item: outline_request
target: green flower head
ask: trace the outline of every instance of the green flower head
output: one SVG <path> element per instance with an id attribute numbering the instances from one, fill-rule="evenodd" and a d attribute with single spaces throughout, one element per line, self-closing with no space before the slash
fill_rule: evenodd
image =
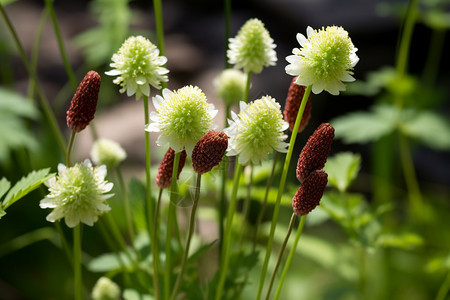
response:
<path id="1" fill-rule="evenodd" d="M 198 87 L 190 86 L 186 86 L 174 92 L 167 89 L 163 89 L 163 97 L 158 95 L 153 98 L 153 103 L 157 112 L 152 112 L 149 117 L 153 122 L 146 125 L 146 130 L 152 132 L 161 132 L 156 142 L 160 146 L 167 145 L 172 148 L 175 152 L 179 152 L 185 149 L 188 155 L 191 155 L 193 149 L 196 144 L 205 133 L 211 129 L 212 125 L 212 120 L 217 113 L 212 104 L 208 104 L 205 94 Z"/>
<path id="2" fill-rule="evenodd" d="M 275 150 L 279 152 L 287 152 L 288 143 L 284 142 L 287 136 L 284 132 L 289 126 L 283 119 L 279 104 L 271 96 L 265 96 L 260 99 L 256 100 L 249 104 L 242 101 L 240 103 L 240 112 L 237 116 L 234 112 L 230 112 L 233 120 L 227 120 L 230 126 L 223 131 L 229 136 L 228 151 L 227 156 L 239 155 L 238 160 L 240 164 L 245 165 L 249 163 L 258 164 L 263 160 L 266 160 L 268 155 Z"/>
<path id="3" fill-rule="evenodd" d="M 243 99 L 247 78 L 246 74 L 239 70 L 235 69 L 226 69 L 221 72 L 221 74 L 213 81 L 217 91 L 217 95 L 227 104 L 231 106 L 236 103 Z"/>
<path id="4" fill-rule="evenodd" d="M 79 163 L 69 169 L 63 164 L 58 164 L 58 175 L 48 180 L 45 185 L 49 187 L 49 193 L 45 198 L 40 201 L 40 208 L 53 208 L 53 211 L 46 217 L 47 221 L 54 222 L 65 217 L 65 222 L 67 226 L 72 228 L 76 226 L 81 222 L 91 226 L 98 220 L 98 216 L 111 209 L 106 202 L 107 199 L 113 196 L 113 194 L 104 194 L 112 190 L 113 184 L 105 181 L 106 172 L 106 167 L 103 165 L 99 167 L 92 167 L 91 162 L 87 160 L 82 163 Z"/>
<path id="5" fill-rule="evenodd" d="M 350 75 L 353 75 L 353 68 L 359 60 L 356 54 L 357 48 L 355 48 L 347 32 L 341 27 L 333 26 L 314 31 L 311 27 L 307 27 L 307 34 L 308 38 L 298 32 L 297 39 L 302 48 L 297 48 L 293 49 L 293 55 L 287 56 L 286 59 L 290 64 L 285 68 L 288 75 L 298 76 L 296 83 L 300 85 L 310 86 L 311 84 L 313 93 L 317 94 L 325 90 L 334 95 L 338 95 L 340 91 L 345 91 L 345 86 L 343 82 L 350 82 L 356 80 Z"/>
<path id="6" fill-rule="evenodd" d="M 109 65 L 114 69 L 104 73 L 111 76 L 119 76 L 113 82 L 121 86 L 120 92 L 123 93 L 126 91 L 128 96 L 136 95 L 136 100 L 140 99 L 143 95 L 150 96 L 150 85 L 159 89 L 161 88 L 161 82 L 167 82 L 168 78 L 167 74 L 169 70 L 162 66 L 167 62 L 166 56 L 159 56 L 159 49 L 147 39 L 141 36 L 132 36 L 125 41 L 117 52 L 112 57 L 113 62 Z"/>
<path id="7" fill-rule="evenodd" d="M 91 150 L 90 154 L 93 161 L 96 165 L 105 165 L 109 167 L 114 167 L 124 160 L 127 156 L 125 151 L 119 144 L 114 141 L 107 139 L 102 138 L 95 141 Z"/>
<path id="8" fill-rule="evenodd" d="M 120 298 L 120 289 L 118 285 L 110 279 L 107 277 L 100 277 L 93 288 L 91 296 L 93 300 L 119 300 Z"/>
<path id="9" fill-rule="evenodd" d="M 243 69 L 245 73 L 251 72 L 254 73 L 260 73 L 264 67 L 276 65 L 277 57 L 274 49 L 276 46 L 273 40 L 270 36 L 263 23 L 257 19 L 250 19 L 242 26 L 235 38 L 229 38 L 229 50 L 226 52 L 230 63 L 235 65 L 235 68 Z"/>

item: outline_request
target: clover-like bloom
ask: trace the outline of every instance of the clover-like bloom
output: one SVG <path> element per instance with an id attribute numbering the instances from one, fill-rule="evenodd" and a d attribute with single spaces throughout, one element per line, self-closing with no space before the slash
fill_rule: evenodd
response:
<path id="1" fill-rule="evenodd" d="M 341 27 L 332 26 L 318 30 L 315 30 L 308 26 L 307 31 L 308 38 L 298 32 L 297 36 L 297 40 L 302 47 L 301 49 L 293 48 L 293 55 L 287 56 L 286 59 L 290 64 L 286 67 L 286 73 L 298 77 L 296 83 L 301 85 L 308 86 L 312 85 L 312 89 L 313 93 L 318 94 L 324 90 L 333 95 L 337 95 L 346 89 L 344 82 L 351 82 L 355 80 L 352 70 L 359 60 L 356 54 L 357 48 L 355 48 L 346 30 Z"/>
<path id="2" fill-rule="evenodd" d="M 45 184 L 49 189 L 49 193 L 45 198 L 40 201 L 40 208 L 53 208 L 53 211 L 46 217 L 47 221 L 54 222 L 63 218 L 67 226 L 72 228 L 76 226 L 81 222 L 91 226 L 98 220 L 98 216 L 111 209 L 106 202 L 107 199 L 113 196 L 113 194 L 105 194 L 111 191 L 114 183 L 108 183 L 105 179 L 107 171 L 105 166 L 93 167 L 89 160 L 86 160 L 82 163 L 78 163 L 74 166 L 69 168 L 62 164 L 58 164 L 58 175 L 45 182 Z"/>
<path id="3" fill-rule="evenodd" d="M 105 165 L 109 167 L 115 167 L 127 157 L 125 150 L 118 143 L 114 141 L 109 139 L 102 138 L 95 141 L 91 150 L 90 154 L 93 161 L 97 165 Z"/>
<path id="4" fill-rule="evenodd" d="M 214 109 L 214 105 L 208 103 L 205 95 L 200 88 L 192 86 L 186 86 L 173 92 L 167 89 L 163 89 L 163 96 L 158 95 L 153 98 L 153 104 L 157 112 L 151 112 L 150 118 L 153 122 L 146 125 L 145 130 L 152 132 L 161 132 L 156 142 L 160 146 L 167 145 L 172 148 L 175 152 L 181 152 L 184 148 L 189 156 L 190 156 L 194 147 L 203 135 L 212 128 L 212 120 L 218 111 Z"/>
<path id="5" fill-rule="evenodd" d="M 120 93 L 126 92 L 128 96 L 136 95 L 136 101 L 143 97 L 141 95 L 150 96 L 150 85 L 159 89 L 161 88 L 161 82 L 167 82 L 168 78 L 167 73 L 170 71 L 163 66 L 167 61 L 166 56 L 160 56 L 158 48 L 147 39 L 141 36 L 132 36 L 125 41 L 120 48 L 117 53 L 113 54 L 112 59 L 113 63 L 109 65 L 114 69 L 104 73 L 111 76 L 119 76 L 112 82 L 121 86 Z"/>
<path id="6" fill-rule="evenodd" d="M 247 75 L 241 71 L 236 69 L 226 69 L 221 72 L 221 74 L 213 81 L 217 91 L 217 95 L 228 105 L 232 105 L 239 102 L 243 99 L 247 79 Z"/>
<path id="7" fill-rule="evenodd" d="M 93 288 L 91 295 L 93 300 L 119 300 L 120 298 L 120 289 L 118 285 L 110 279 L 107 277 L 100 277 Z"/>
<path id="8" fill-rule="evenodd" d="M 279 152 L 287 152 L 288 143 L 285 143 L 287 136 L 284 132 L 289 126 L 283 119 L 279 104 L 271 96 L 265 96 L 248 104 L 242 101 L 240 103 L 240 112 L 237 116 L 234 112 L 231 112 L 232 120 L 227 120 L 230 126 L 223 131 L 229 136 L 227 156 L 239 155 L 238 162 L 243 165 L 250 163 L 258 164 L 263 160 L 267 159 L 267 156 L 275 150 Z"/>
<path id="9" fill-rule="evenodd" d="M 237 69 L 243 69 L 245 73 L 251 72 L 254 73 L 260 73 L 264 67 L 276 65 L 277 57 L 274 49 L 276 46 L 272 38 L 262 22 L 258 19 L 250 19 L 243 25 L 235 37 L 229 39 L 229 50 L 227 51 L 227 55 L 230 64 L 234 64 Z"/>

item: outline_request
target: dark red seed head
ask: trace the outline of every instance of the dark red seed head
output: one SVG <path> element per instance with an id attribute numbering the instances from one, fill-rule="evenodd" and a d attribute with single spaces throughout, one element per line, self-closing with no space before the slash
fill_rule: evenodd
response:
<path id="1" fill-rule="evenodd" d="M 168 188 L 171 186 L 173 167 L 175 155 L 175 151 L 171 148 L 169 148 L 166 153 L 158 169 L 156 177 L 156 183 L 161 189 Z M 180 155 L 180 158 L 178 170 L 177 179 L 179 179 L 179 176 L 185 164 L 187 154 L 185 150 L 183 150 Z"/>
<path id="2" fill-rule="evenodd" d="M 285 106 L 284 113 L 283 111 L 285 121 L 289 124 L 289 128 L 292 132 L 294 126 L 301 103 L 305 90 L 305 86 L 299 85 L 295 83 L 297 77 L 294 77 L 291 83 L 289 88 Z M 311 111 L 312 107 L 310 99 L 309 95 L 300 124 L 299 129 L 300 133 L 307 125 L 311 116 Z"/>
<path id="3" fill-rule="evenodd" d="M 319 204 L 328 181 L 328 176 L 326 172 L 322 170 L 315 170 L 307 177 L 298 190 L 295 195 L 292 202 L 294 213 L 297 215 L 302 216 L 306 215 L 314 209 Z"/>
<path id="4" fill-rule="evenodd" d="M 331 149 L 332 142 L 334 137 L 334 128 L 328 123 L 323 123 L 318 127 L 310 137 L 304 147 L 299 157 L 296 173 L 297 177 L 300 182 L 303 182 L 308 175 L 313 171 L 322 169 L 324 166 Z"/>
<path id="5" fill-rule="evenodd" d="M 100 76 L 97 72 L 93 71 L 89 71 L 85 76 L 79 85 L 75 94 L 71 102 L 70 108 L 67 112 L 67 118 L 66 118 L 68 127 L 74 131 L 79 132 L 85 128 L 90 122 L 94 117 L 96 110 L 97 103 L 101 80 Z"/>
<path id="6" fill-rule="evenodd" d="M 200 174 L 206 173 L 216 166 L 220 163 L 225 152 L 228 146 L 228 136 L 223 132 L 211 130 L 202 137 L 196 145 L 193 150 L 192 157 L 193 167 L 194 171 Z"/>

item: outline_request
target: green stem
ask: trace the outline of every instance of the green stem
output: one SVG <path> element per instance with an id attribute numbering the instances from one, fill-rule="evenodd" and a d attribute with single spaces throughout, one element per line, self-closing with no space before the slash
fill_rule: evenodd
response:
<path id="1" fill-rule="evenodd" d="M 280 250 L 279 256 L 272 274 L 268 288 L 266 296 L 266 300 L 268 300 L 270 296 L 276 274 L 279 267 L 281 263 L 282 257 L 288 241 L 294 225 L 297 215 L 293 213 L 289 224 L 288 231 L 284 240 L 282 246 Z"/>
<path id="2" fill-rule="evenodd" d="M 67 56 L 63 41 L 61 35 L 59 28 L 58 22 L 56 16 L 53 6 L 53 0 L 45 0 L 47 10 L 49 13 L 53 26 L 57 40 L 59 49 L 67 75 L 72 86 L 72 88 L 76 89 L 77 87 L 77 82 L 73 71 Z"/>
<path id="3" fill-rule="evenodd" d="M 200 194 L 201 174 L 197 174 L 197 178 L 196 187 L 195 197 L 190 218 L 189 225 L 189 229 L 185 247 L 184 252 L 183 259 L 181 265 L 180 273 L 179 273 L 170 299 L 175 300 L 178 291 L 184 272 L 186 263 L 188 258 L 190 245 L 194 230 L 195 224 L 195 216 L 198 203 Z"/>
<path id="4" fill-rule="evenodd" d="M 74 131 L 72 131 L 69 142 L 67 149 L 66 164 L 66 165 L 68 169 L 71 165 L 71 154 L 75 138 L 76 134 L 76 132 Z"/>
<path id="5" fill-rule="evenodd" d="M 135 248 L 134 244 L 135 236 L 135 231 L 134 233 L 132 218 L 130 205 L 127 192 L 122 174 L 121 170 L 117 165 L 115 169 L 119 185 L 119 188 L 121 192 L 121 196 L 123 203 L 127 226 L 128 232 L 132 246 Z"/>
<path id="6" fill-rule="evenodd" d="M 423 73 L 421 82 L 424 82 L 426 86 L 432 87 L 435 82 L 440 68 L 440 64 L 444 47 L 445 41 L 446 30 L 442 28 L 433 28 L 428 54 Z"/>
<path id="7" fill-rule="evenodd" d="M 409 6 L 406 16 L 401 39 L 399 49 L 396 66 L 397 73 L 399 77 L 403 77 L 406 73 L 407 69 L 409 54 L 410 45 L 415 22 L 417 13 L 418 0 L 411 0 Z"/>
<path id="8" fill-rule="evenodd" d="M 44 113 L 44 114 L 57 141 L 57 143 L 63 153 L 66 153 L 66 143 L 63 135 L 57 124 L 57 122 L 53 112 L 51 109 L 47 99 L 46 99 L 38 82 L 37 78 L 36 73 L 31 67 L 28 60 L 23 47 L 13 26 L 4 9 L 2 4 L 0 2 L 0 11 L 12 35 L 17 47 L 22 60 L 36 88 L 37 95 Z"/>
<path id="9" fill-rule="evenodd" d="M 229 160 L 226 154 L 223 158 L 221 163 L 222 167 L 222 174 L 221 191 L 221 195 L 219 203 L 218 211 L 219 211 L 218 215 L 219 219 L 218 221 L 219 225 L 219 252 L 218 259 L 220 265 L 221 250 L 223 245 L 224 225 L 225 216 L 226 208 L 226 188 L 228 176 Z M 225 121 L 224 128 L 227 127 L 227 121 L 229 117 L 230 113 L 230 106 L 227 102 L 225 110 Z"/>
<path id="10" fill-rule="evenodd" d="M 247 74 L 247 77 L 246 86 L 244 90 L 244 94 L 243 101 L 246 103 L 248 103 L 249 91 L 251 83 L 252 72 L 250 70 Z"/>
<path id="11" fill-rule="evenodd" d="M 163 190 L 164 189 L 160 188 L 154 214 L 154 222 L 153 231 L 154 229 L 153 236 L 155 237 L 153 242 L 152 245 L 153 261 L 153 265 L 154 273 L 156 273 L 159 279 L 159 274 L 162 273 L 161 270 L 160 258 L 159 249 L 159 241 L 158 237 L 159 229 L 159 215 L 160 209 Z M 157 294 L 159 298 L 160 296 L 159 285 L 159 281 L 158 283 L 157 292 L 155 289 L 155 295 Z"/>
<path id="12" fill-rule="evenodd" d="M 82 276 L 81 267 L 81 224 L 80 224 L 73 228 L 73 247 L 74 269 L 74 296 L 75 300 L 83 300 Z"/>
<path id="13" fill-rule="evenodd" d="M 302 216 L 300 220 L 295 239 L 293 245 L 290 250 L 288 257 L 282 272 L 274 298 L 274 300 L 278 299 L 282 289 L 283 284 L 291 264 L 301 235 L 302 234 L 306 219 L 306 216 Z"/>
<path id="14" fill-rule="evenodd" d="M 436 296 L 435 300 L 445 300 L 446 296 L 447 295 L 450 288 L 450 271 L 448 271 L 447 274 L 446 279 L 445 277 L 444 281 L 439 289 L 439 290 Z"/>
<path id="15" fill-rule="evenodd" d="M 225 0 L 224 3 L 225 23 L 225 32 L 224 36 L 225 40 L 225 49 L 224 54 L 225 64 L 225 68 L 230 68 L 230 63 L 228 62 L 228 58 L 227 54 L 229 41 L 230 36 L 231 10 L 231 0 Z"/>
<path id="16" fill-rule="evenodd" d="M 232 226 L 235 210 L 237 195 L 241 173 L 242 173 L 242 165 L 237 162 L 238 157 L 236 157 L 236 165 L 233 182 L 233 186 L 231 200 L 228 208 L 226 224 L 221 259 L 220 273 L 219 282 L 217 287 L 215 300 L 219 300 L 222 299 L 222 292 L 223 290 L 230 257 L 230 246 L 232 230 Z"/>
<path id="17" fill-rule="evenodd" d="M 253 184 L 253 178 L 254 168 L 253 164 L 250 164 L 249 169 L 250 167 L 250 172 L 249 181 L 247 184 L 247 193 L 242 211 L 242 227 L 239 236 L 239 241 L 238 246 L 239 244 L 239 249 L 241 249 L 244 237 L 246 232 L 248 215 L 249 215 L 249 211 L 251 200 L 251 188 Z"/>
<path id="18" fill-rule="evenodd" d="M 55 222 L 55 227 L 58 232 L 61 242 L 62 246 L 71 265 L 73 266 L 73 258 L 69 245 L 65 236 L 62 230 L 60 222 Z"/>
<path id="19" fill-rule="evenodd" d="M 260 299 L 266 275 L 273 244 L 273 239 L 278 218 L 280 207 L 281 197 L 283 193 L 286 181 L 287 175 L 296 138 L 304 110 L 312 88 L 312 86 L 308 86 L 305 91 L 302 100 L 294 126 L 291 137 L 287 154 L 285 160 L 279 187 L 273 213 L 272 222 L 268 239 L 265 257 L 259 283 L 257 295 L 256 299 Z"/>
<path id="20" fill-rule="evenodd" d="M 154 0 L 153 3 L 155 19 L 157 36 L 158 44 L 159 51 L 161 56 L 165 56 L 164 35 L 163 19 L 162 10 L 162 5 L 161 0 Z M 162 89 L 167 88 L 167 82 L 161 82 L 162 91 Z"/>
<path id="21" fill-rule="evenodd" d="M 116 241 L 117 242 L 124 253 L 129 258 L 130 262 L 134 262 L 135 261 L 127 250 L 127 246 L 125 241 L 122 235 L 121 234 L 119 229 L 114 219 L 110 213 L 107 213 L 105 217 L 108 223 L 108 226 L 106 226 L 111 232 Z"/>
<path id="22" fill-rule="evenodd" d="M 366 264 L 365 260 L 366 260 L 365 254 L 365 250 L 363 246 L 359 246 L 359 250 L 358 248 L 359 254 L 359 285 L 360 299 L 366 299 L 366 288 L 367 284 L 366 271 Z"/>

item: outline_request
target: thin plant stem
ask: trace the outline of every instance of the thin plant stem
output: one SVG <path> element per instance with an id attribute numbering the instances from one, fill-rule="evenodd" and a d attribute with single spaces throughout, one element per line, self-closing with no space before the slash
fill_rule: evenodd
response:
<path id="1" fill-rule="evenodd" d="M 163 190 L 161 187 L 158 194 L 158 197 L 155 209 L 154 224 L 153 229 L 154 231 L 153 236 L 155 237 L 153 243 L 152 242 L 153 262 L 153 266 L 154 272 L 156 272 L 158 277 L 161 272 L 161 268 L 159 250 L 159 241 L 158 237 L 159 229 L 159 215 L 160 209 Z M 159 285 L 158 287 L 158 295 L 159 293 Z"/>
<path id="2" fill-rule="evenodd" d="M 270 295 L 276 275 L 277 271 L 279 267 L 280 266 L 284 251 L 288 242 L 289 238 L 296 220 L 297 216 L 295 213 L 293 213 L 289 224 L 288 231 L 284 240 L 282 246 L 280 250 L 279 256 L 272 274 L 265 299 L 268 300 L 270 297 Z"/>
<path id="3" fill-rule="evenodd" d="M 109 228 L 112 234 L 116 241 L 117 242 L 124 253 L 129 258 L 130 262 L 131 262 L 135 261 L 127 250 L 127 246 L 123 237 L 121 234 L 119 229 L 114 219 L 110 213 L 107 213 L 105 217 L 108 224 L 107 228 Z"/>
<path id="4" fill-rule="evenodd" d="M 130 237 L 131 245 L 132 243 L 133 248 L 135 248 L 134 244 L 135 236 L 135 232 L 134 232 L 132 219 L 130 205 L 127 192 L 122 174 L 121 169 L 117 166 L 116 165 L 115 169 L 119 185 L 119 188 L 121 192 L 121 196 L 124 208 L 124 211 L 126 219 L 128 233 Z"/>
<path id="5" fill-rule="evenodd" d="M 166 256 L 164 276 L 164 298 L 169 299 L 170 294 L 171 282 L 170 278 L 172 274 L 172 251 L 171 247 L 172 233 L 176 216 L 176 206 L 178 194 L 178 187 L 177 178 L 181 152 L 176 152 L 174 158 L 171 184 L 170 189 L 170 196 L 168 218 L 167 222 L 166 241 L 166 245 L 165 252 Z"/>
<path id="6" fill-rule="evenodd" d="M 53 26 L 57 40 L 59 49 L 63 62 L 67 75 L 72 86 L 72 88 L 76 89 L 77 87 L 77 82 L 72 68 L 68 59 L 64 45 L 59 28 L 58 22 L 56 16 L 53 6 L 53 0 L 45 0 L 46 7 L 52 21 Z"/>
<path id="7" fill-rule="evenodd" d="M 250 70 L 247 74 L 247 77 L 246 86 L 244 90 L 243 102 L 248 103 L 249 93 L 249 91 L 251 83 L 252 72 Z"/>
<path id="8" fill-rule="evenodd" d="M 72 131 L 69 142 L 67 149 L 66 162 L 67 167 L 69 168 L 71 165 L 71 154 L 75 138 L 76 134 L 76 132 L 74 131 Z"/>
<path id="9" fill-rule="evenodd" d="M 450 271 L 448 271 L 447 274 L 446 279 L 445 277 L 444 281 L 439 289 L 439 290 L 436 296 L 435 300 L 445 300 L 446 296 L 447 295 L 450 288 Z"/>
<path id="10" fill-rule="evenodd" d="M 360 299 L 366 299 L 366 289 L 367 285 L 366 270 L 366 255 L 364 247 L 360 245 L 358 248 L 359 260 L 359 266 L 358 264 L 359 270 L 359 285 Z"/>
<path id="11" fill-rule="evenodd" d="M 245 235 L 246 230 L 246 226 L 250 208 L 251 196 L 251 188 L 253 184 L 254 167 L 253 164 L 249 164 L 250 172 L 249 181 L 247 184 L 247 194 L 244 203 L 242 211 L 242 227 L 240 232 L 239 241 L 238 245 L 240 250 L 242 247 L 243 239 Z"/>
<path id="12" fill-rule="evenodd" d="M 70 248 L 66 238 L 62 230 L 60 222 L 58 221 L 59 222 L 54 222 L 55 227 L 58 232 L 61 242 L 62 246 L 71 265 L 72 267 L 73 265 L 73 256 L 70 250 Z"/>
<path id="13" fill-rule="evenodd" d="M 47 120 L 56 140 L 58 145 L 63 153 L 66 153 L 66 143 L 63 135 L 60 129 L 57 124 L 56 118 L 39 84 L 37 79 L 36 72 L 32 69 L 26 56 L 25 51 L 11 22 L 9 18 L 4 9 L 3 5 L 0 2 L 0 12 L 5 20 L 6 24 L 12 35 L 18 49 L 21 58 L 36 88 L 36 90 L 44 115 Z"/>
<path id="14" fill-rule="evenodd" d="M 306 216 L 302 216 L 304 217 L 301 217 L 297 231 L 294 242 L 291 248 L 280 278 L 276 292 L 274 298 L 274 300 L 278 299 L 281 292 L 284 281 L 288 272 L 294 256 L 301 234 L 302 234 L 306 219 Z"/>
<path id="15" fill-rule="evenodd" d="M 225 24 L 225 35 L 224 33 L 225 43 L 224 59 L 225 61 L 225 68 L 230 68 L 230 63 L 229 63 L 227 54 L 229 41 L 230 36 L 231 10 L 231 0 L 225 0 L 224 3 Z"/>
<path id="16" fill-rule="evenodd" d="M 175 300 L 179 287 L 181 283 L 185 268 L 188 257 L 191 240 L 194 232 L 196 211 L 199 199 L 200 193 L 201 178 L 201 174 L 197 174 L 197 178 L 195 196 L 193 205 L 190 217 L 188 234 L 184 251 L 184 253 L 181 265 L 180 273 L 179 273 L 170 299 Z"/>
<path id="17" fill-rule="evenodd" d="M 159 51 L 161 56 L 165 56 L 164 35 L 163 19 L 162 10 L 162 5 L 161 0 L 154 0 L 153 3 L 155 19 L 157 36 L 158 44 Z M 167 88 L 167 82 L 161 82 L 162 91 L 162 89 Z"/>
<path id="18" fill-rule="evenodd" d="M 81 224 L 80 224 L 73 228 L 73 247 L 74 269 L 74 296 L 75 300 L 83 300 L 82 274 L 81 269 Z"/>
<path id="19" fill-rule="evenodd" d="M 306 103 L 311 91 L 312 87 L 310 84 L 305 90 L 301 103 L 290 139 L 288 151 L 286 156 L 281 178 L 273 213 L 272 222 L 268 239 L 267 244 L 265 257 L 259 283 L 257 295 L 256 299 L 260 299 L 266 275 L 273 244 L 273 239 L 278 218 L 280 207 L 281 197 L 283 193 L 286 181 L 287 175 L 296 138 L 300 124 L 306 104 Z"/>
<path id="20" fill-rule="evenodd" d="M 432 87 L 436 81 L 437 76 L 440 68 L 440 64 L 445 43 L 445 39 L 446 31 L 444 28 L 433 28 L 431 35 L 431 39 L 428 53 L 424 68 L 421 82 L 424 82 L 427 86 Z"/>
<path id="21" fill-rule="evenodd" d="M 259 229 L 261 225 L 263 217 L 264 216 L 267 205 L 267 201 L 269 192 L 272 185 L 273 180 L 275 172 L 277 162 L 279 154 L 278 152 L 275 152 L 273 159 L 273 162 L 271 172 L 266 184 L 266 188 L 263 201 L 262 206 L 258 215 L 257 220 L 255 227 L 255 230 L 253 244 L 253 252 L 255 251 L 259 232 Z"/>
<path id="22" fill-rule="evenodd" d="M 237 195 L 240 178 L 242 171 L 242 165 L 236 161 L 236 165 L 233 182 L 233 187 L 232 191 L 231 200 L 228 208 L 226 224 L 221 259 L 220 274 L 218 286 L 217 286 L 215 299 L 218 300 L 222 299 L 222 292 L 223 290 L 230 257 L 230 246 L 232 230 L 232 225 L 234 217 Z"/>

